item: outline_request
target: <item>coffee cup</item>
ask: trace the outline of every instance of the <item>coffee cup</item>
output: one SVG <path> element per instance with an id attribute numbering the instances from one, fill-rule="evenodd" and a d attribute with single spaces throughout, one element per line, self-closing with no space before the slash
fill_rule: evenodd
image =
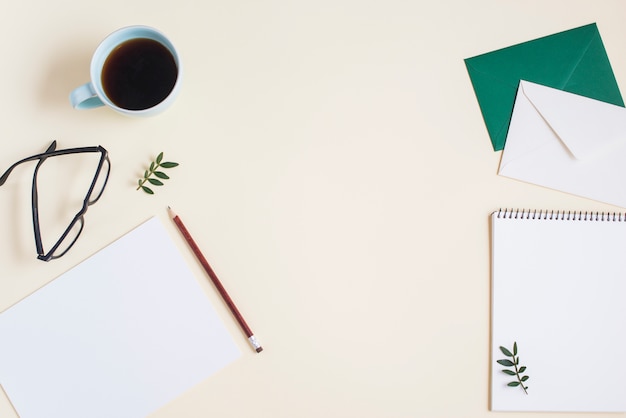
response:
<path id="1" fill-rule="evenodd" d="M 150 116 L 160 113 L 171 105 L 180 90 L 182 71 L 181 63 L 177 51 L 169 39 L 158 30 L 150 27 L 137 25 L 119 29 L 106 37 L 99 45 L 93 54 L 90 66 L 90 81 L 74 89 L 70 94 L 70 104 L 77 109 L 89 109 L 106 106 L 122 114 L 133 116 Z"/>

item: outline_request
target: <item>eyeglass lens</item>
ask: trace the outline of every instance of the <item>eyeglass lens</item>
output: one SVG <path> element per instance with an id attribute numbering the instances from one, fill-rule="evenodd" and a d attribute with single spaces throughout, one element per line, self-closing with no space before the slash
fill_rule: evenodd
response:
<path id="1" fill-rule="evenodd" d="M 103 192 L 109 177 L 110 171 L 110 162 L 107 156 L 102 161 L 102 165 L 96 174 L 93 184 L 94 185 L 88 200 L 89 205 L 93 204 L 99 200 Z"/>
<path id="2" fill-rule="evenodd" d="M 108 181 L 111 166 L 107 151 L 102 146 L 92 147 L 71 148 L 62 150 L 56 150 L 56 141 L 53 142 L 44 153 L 34 155 L 18 161 L 9 167 L 0 178 L 0 186 L 4 185 L 9 176 L 15 168 L 24 163 L 37 162 L 34 171 L 32 179 L 32 213 L 34 234 L 39 259 L 46 261 L 63 256 L 72 247 L 82 232 L 84 225 L 84 216 L 88 207 L 99 200 Z M 61 206 L 51 210 L 52 216 L 50 224 L 55 225 L 64 224 L 60 221 L 59 214 L 73 213 L 67 210 L 74 207 L 74 217 L 64 223 L 67 227 L 55 234 L 48 235 L 59 237 L 51 246 L 44 245 L 42 238 L 40 216 L 40 190 L 45 191 L 61 202 Z M 90 179 L 87 191 L 80 200 L 73 203 L 65 197 L 64 190 L 58 186 L 72 184 L 80 180 Z M 81 165 L 68 164 L 64 156 L 71 157 L 96 157 L 98 162 L 92 177 L 85 177 L 79 174 Z M 69 176 L 64 180 L 59 178 L 56 171 L 59 167 L 70 168 Z M 93 163 L 87 163 L 84 167 L 93 167 Z M 44 168 L 53 167 L 50 171 Z M 43 179 L 44 187 L 40 184 Z"/>
<path id="3" fill-rule="evenodd" d="M 60 257 L 64 255 L 74 244 L 76 242 L 82 231 L 84 226 L 84 216 L 81 216 L 71 223 L 71 224 L 66 231 L 55 245 L 49 252 L 47 257 L 39 257 L 45 259 L 55 259 Z"/>
<path id="4" fill-rule="evenodd" d="M 59 237 L 51 246 L 47 247 L 42 243 L 38 250 L 40 259 L 45 260 L 49 260 L 58 258 L 62 256 L 74 245 L 81 233 L 84 227 L 84 215 L 88 207 L 99 200 L 107 183 L 110 170 L 110 162 L 106 154 L 102 154 L 86 195 L 79 208 L 75 209 L 76 214 L 67 227 L 60 236 L 58 232 L 53 236 Z M 46 165 L 50 159 L 46 159 L 42 165 L 42 167 Z M 71 157 L 76 155 L 70 155 L 66 157 Z M 34 224 L 38 224 L 37 219 Z"/>

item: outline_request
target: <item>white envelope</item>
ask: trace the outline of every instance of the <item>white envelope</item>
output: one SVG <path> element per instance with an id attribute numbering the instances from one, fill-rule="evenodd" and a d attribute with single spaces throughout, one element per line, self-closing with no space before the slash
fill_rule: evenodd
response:
<path id="1" fill-rule="evenodd" d="M 502 155 L 498 174 L 504 176 L 626 208 L 626 109 L 618 106 L 526 81 L 521 81 L 518 90 L 504 150 Z"/>

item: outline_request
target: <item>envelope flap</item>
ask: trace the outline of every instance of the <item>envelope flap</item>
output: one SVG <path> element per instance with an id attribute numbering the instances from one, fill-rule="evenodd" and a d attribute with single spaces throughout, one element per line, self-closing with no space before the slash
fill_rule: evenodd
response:
<path id="1" fill-rule="evenodd" d="M 626 143 L 626 109 L 622 107 L 600 101 L 527 81 L 521 81 L 519 88 L 532 104 L 544 120 L 576 159 L 584 159 L 605 150 L 616 144 Z"/>
<path id="2" fill-rule="evenodd" d="M 617 84 L 614 73 L 606 70 L 612 68 L 601 37 L 596 25 L 594 24 L 589 27 L 590 32 L 588 43 L 577 64 L 562 89 L 566 91 L 605 102 L 624 107 L 624 102 Z M 550 85 L 537 80 L 529 80 L 541 84 Z M 559 88 L 559 86 L 552 85 L 551 87 Z M 521 79 L 527 80 L 522 76 Z"/>
<path id="3" fill-rule="evenodd" d="M 553 87 L 623 106 L 623 101 L 596 24 L 590 24 L 508 47 L 466 59 L 465 62 L 494 150 L 500 150 L 504 148 L 518 85 L 520 80 L 526 80 Z"/>

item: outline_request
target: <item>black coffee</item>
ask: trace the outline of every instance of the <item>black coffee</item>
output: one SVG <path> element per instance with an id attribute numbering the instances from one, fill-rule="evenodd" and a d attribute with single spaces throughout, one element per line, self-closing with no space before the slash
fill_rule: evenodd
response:
<path id="1" fill-rule="evenodd" d="M 141 110 L 150 108 L 158 104 L 166 98 L 172 90 L 176 82 L 178 74 L 177 67 L 174 57 L 166 47 L 155 40 L 144 38 L 138 38 L 123 42 L 112 51 L 105 61 L 101 77 L 104 92 L 115 105 L 121 108 L 131 110 Z"/>

